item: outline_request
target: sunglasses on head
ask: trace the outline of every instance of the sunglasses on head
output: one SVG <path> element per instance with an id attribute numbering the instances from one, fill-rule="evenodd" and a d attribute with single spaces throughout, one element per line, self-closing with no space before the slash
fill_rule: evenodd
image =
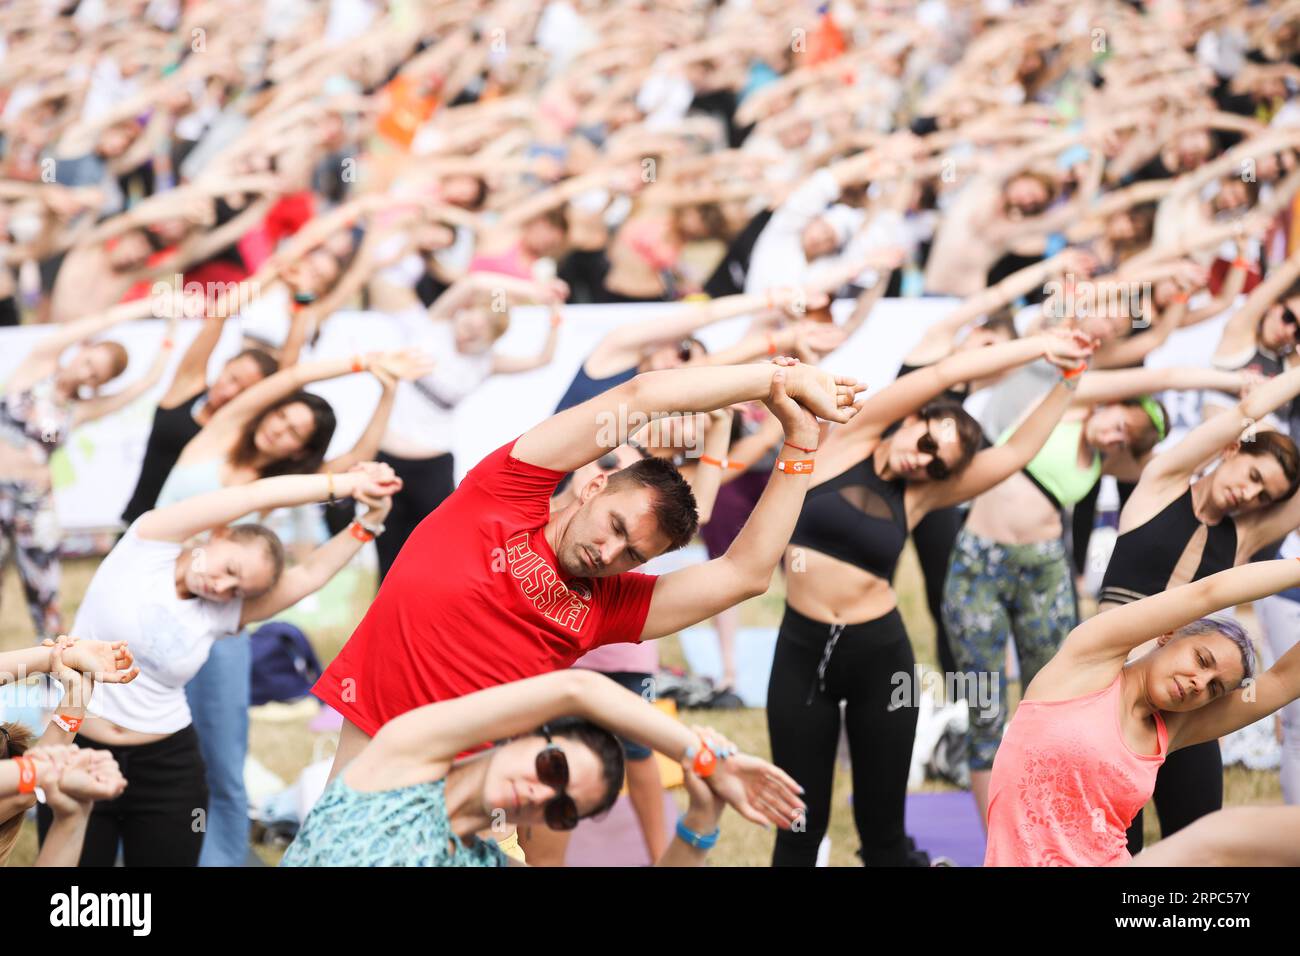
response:
<path id="1" fill-rule="evenodd" d="M 932 456 L 925 466 L 928 474 L 933 480 L 944 480 L 951 476 L 951 470 L 939 455 L 939 444 L 930 433 L 931 421 L 926 419 L 926 432 L 919 437 L 917 443 L 918 452 Z"/>
<path id="2" fill-rule="evenodd" d="M 557 795 L 544 804 L 544 818 L 549 828 L 559 831 L 573 830 L 580 820 L 575 802 L 564 791 L 569 781 L 569 769 L 564 751 L 554 743 L 548 729 L 544 726 L 541 731 L 548 744 L 538 753 L 535 763 L 536 774 L 540 783 L 557 791 Z"/>

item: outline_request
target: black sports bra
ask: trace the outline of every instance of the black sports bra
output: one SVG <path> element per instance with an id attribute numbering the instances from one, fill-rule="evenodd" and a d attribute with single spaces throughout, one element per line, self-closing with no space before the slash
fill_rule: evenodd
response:
<path id="1" fill-rule="evenodd" d="M 1165 590 L 1189 542 L 1203 523 L 1195 516 L 1191 487 L 1146 523 L 1119 535 L 1103 578 L 1099 601 L 1125 604 Z M 1230 516 L 1225 516 L 1217 525 L 1207 527 L 1207 536 L 1199 564 L 1190 580 L 1195 581 L 1234 566 L 1238 541 L 1235 523 Z"/>
<path id="2" fill-rule="evenodd" d="M 801 545 L 848 563 L 890 582 L 909 533 L 904 504 L 905 480 L 885 481 L 876 474 L 871 456 L 809 491 L 790 541 L 791 545 Z"/>

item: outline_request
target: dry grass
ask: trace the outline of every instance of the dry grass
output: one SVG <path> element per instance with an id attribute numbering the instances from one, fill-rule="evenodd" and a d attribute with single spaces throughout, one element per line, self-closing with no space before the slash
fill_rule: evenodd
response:
<path id="1" fill-rule="evenodd" d="M 325 736 L 310 733 L 307 716 L 269 719 L 259 715 L 251 722 L 250 751 L 256 759 L 283 779 L 292 781 L 331 741 Z M 374 588 L 372 575 L 358 572 L 339 577 L 321 596 L 322 608 L 333 626 L 313 628 L 310 634 L 323 663 L 333 659 L 360 619 Z M 925 608 L 918 566 L 910 546 L 901 561 L 898 579 L 901 610 L 920 663 L 936 667 L 933 628 Z M 775 836 L 729 815 L 720 840 L 710 859 L 715 866 L 768 866 Z M 837 767 L 830 829 L 832 866 L 856 866 L 857 839 L 849 805 L 851 785 L 847 770 Z M 763 710 L 708 711 L 706 720 L 748 752 L 771 757 Z M 15 574 L 7 573 L 0 580 L 0 650 L 26 646 L 34 635 Z M 1281 798 L 1277 773 L 1255 772 L 1236 766 L 1228 768 L 1225 779 L 1226 804 L 1276 804 Z M 71 622 L 97 562 L 91 560 L 75 560 L 64 563 L 64 609 L 67 622 Z M 742 619 L 745 626 L 776 626 L 784 601 L 779 583 L 771 592 L 742 606 Z M 27 822 L 10 865 L 29 865 L 36 855 L 35 826 Z M 664 666 L 684 666 L 685 662 L 676 636 L 661 641 L 661 661 Z M 1147 844 L 1156 841 L 1154 813 L 1146 813 Z M 273 865 L 280 853 L 259 847 L 258 856 Z M 943 784 L 927 784 L 926 790 L 952 789 Z"/>

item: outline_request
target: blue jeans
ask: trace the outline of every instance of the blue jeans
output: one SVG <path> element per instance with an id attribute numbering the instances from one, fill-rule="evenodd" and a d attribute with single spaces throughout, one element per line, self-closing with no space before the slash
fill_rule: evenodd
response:
<path id="1" fill-rule="evenodd" d="M 249 830 L 248 803 L 243 774 L 248 745 L 251 655 L 250 635 L 246 632 L 216 641 L 207 661 L 186 687 L 186 694 L 206 767 L 209 796 L 205 835 L 198 865 L 208 867 L 244 865 L 249 852 Z"/>

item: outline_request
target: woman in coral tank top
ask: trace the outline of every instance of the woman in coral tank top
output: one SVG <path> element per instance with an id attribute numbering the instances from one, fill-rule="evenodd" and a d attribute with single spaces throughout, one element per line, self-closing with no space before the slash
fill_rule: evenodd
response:
<path id="1" fill-rule="evenodd" d="M 1300 644 L 1283 656 L 1265 673 L 1254 676 L 1250 641 L 1237 623 L 1205 616 L 1300 585 L 1300 560 L 1275 560 L 1234 568 L 1097 615 L 1072 630 L 1057 654 L 1032 680 L 1007 730 L 991 772 L 986 866 L 1103 866 L 1130 862 L 1125 829 L 1152 795 L 1157 771 L 1170 752 L 1225 735 L 1269 715 L 1300 697 Z M 1155 636 L 1157 648 L 1128 663 L 1129 652 Z"/>

